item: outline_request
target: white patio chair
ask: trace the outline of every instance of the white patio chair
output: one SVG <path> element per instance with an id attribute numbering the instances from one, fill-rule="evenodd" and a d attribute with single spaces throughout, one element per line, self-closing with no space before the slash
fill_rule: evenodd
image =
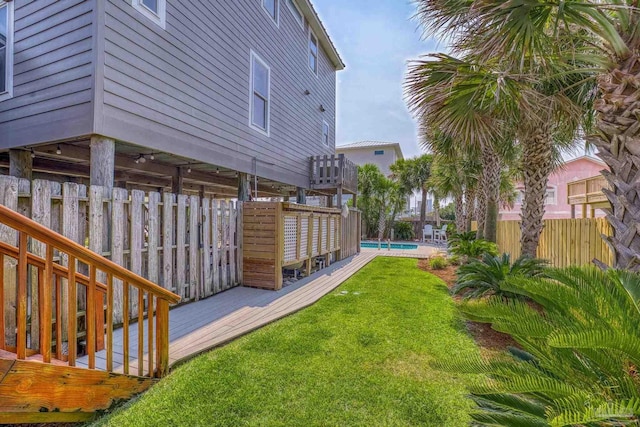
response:
<path id="1" fill-rule="evenodd" d="M 447 240 L 447 236 L 446 232 L 447 228 L 447 224 L 444 224 L 441 229 L 436 229 L 433 231 L 434 235 L 434 240 L 439 243 L 446 244 Z"/>
<path id="2" fill-rule="evenodd" d="M 427 241 L 433 241 L 434 239 L 434 233 L 433 226 L 431 225 L 424 225 L 423 230 L 423 237 L 422 241 L 423 243 Z"/>

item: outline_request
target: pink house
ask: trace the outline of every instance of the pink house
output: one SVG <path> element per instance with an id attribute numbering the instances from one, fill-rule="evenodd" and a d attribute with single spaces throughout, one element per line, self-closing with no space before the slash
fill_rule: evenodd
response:
<path id="1" fill-rule="evenodd" d="M 566 162 L 559 168 L 551 174 L 547 189 L 547 196 L 544 219 L 560 219 L 571 218 L 571 207 L 568 202 L 567 185 L 570 182 L 597 176 L 606 166 L 603 162 L 596 158 L 589 156 L 583 156 Z M 500 212 L 500 220 L 519 220 L 522 206 L 523 184 L 520 182 L 515 185 L 518 192 L 516 202 L 513 209 L 502 209 Z M 582 212 L 578 209 L 575 214 L 577 218 L 581 218 Z M 596 210 L 596 216 L 605 216 L 602 211 Z"/>

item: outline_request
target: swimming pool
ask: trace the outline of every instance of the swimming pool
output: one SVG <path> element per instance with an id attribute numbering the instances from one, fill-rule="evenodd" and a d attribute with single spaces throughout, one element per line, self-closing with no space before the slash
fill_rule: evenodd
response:
<path id="1" fill-rule="evenodd" d="M 418 246 L 417 244 L 405 243 L 391 243 L 391 249 L 408 250 L 417 250 Z M 361 245 L 362 248 L 378 248 L 378 242 L 362 242 Z M 388 244 L 385 242 L 381 242 L 381 249 L 388 249 Z"/>

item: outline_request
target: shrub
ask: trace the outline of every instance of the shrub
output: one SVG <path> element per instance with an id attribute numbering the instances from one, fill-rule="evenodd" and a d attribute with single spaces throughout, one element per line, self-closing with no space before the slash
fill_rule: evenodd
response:
<path id="1" fill-rule="evenodd" d="M 496 244 L 482 239 L 476 239 L 475 232 L 466 232 L 468 233 L 455 234 L 449 241 L 449 247 L 451 253 L 460 257 L 465 261 L 468 258 L 480 258 L 486 255 L 497 256 L 499 252 Z"/>
<path id="2" fill-rule="evenodd" d="M 396 222 L 394 225 L 394 236 L 396 240 L 400 240 L 409 241 L 414 239 L 415 235 L 414 231 L 413 224 L 406 222 Z"/>
<path id="3" fill-rule="evenodd" d="M 476 407 L 471 414 L 477 426 L 620 426 L 635 425 L 640 415 L 640 390 L 637 370 L 640 360 L 640 307 L 637 302 L 640 294 L 640 274 L 614 270 L 602 271 L 592 267 L 573 267 L 564 269 L 548 269 L 543 277 L 517 277 L 508 279 L 502 288 L 531 300 L 536 304 L 521 300 L 506 301 L 497 297 L 475 301 L 468 301 L 460 305 L 461 311 L 468 319 L 491 324 L 493 329 L 511 335 L 521 348 L 512 350 L 509 361 L 502 358 L 489 361 L 474 357 L 455 360 L 446 367 L 461 372 L 484 375 L 489 378 L 471 386 L 470 391 Z"/>
<path id="4" fill-rule="evenodd" d="M 448 263 L 451 265 L 457 266 L 461 265 L 462 261 L 460 256 L 458 255 L 452 255 L 448 257 Z"/>
<path id="5" fill-rule="evenodd" d="M 429 259 L 429 265 L 432 270 L 441 270 L 447 267 L 448 265 L 447 259 L 441 256 L 437 256 Z"/>
<path id="6" fill-rule="evenodd" d="M 514 294 L 503 289 L 503 285 L 508 278 L 513 277 L 535 277 L 543 275 L 546 269 L 547 262 L 543 260 L 526 257 L 521 257 L 512 264 L 508 253 L 501 256 L 493 256 L 486 253 L 482 260 L 474 260 L 458 269 L 458 277 L 452 292 L 455 295 L 463 294 L 465 298 L 478 298 L 493 295 L 499 295 L 505 297 L 514 297 Z"/>

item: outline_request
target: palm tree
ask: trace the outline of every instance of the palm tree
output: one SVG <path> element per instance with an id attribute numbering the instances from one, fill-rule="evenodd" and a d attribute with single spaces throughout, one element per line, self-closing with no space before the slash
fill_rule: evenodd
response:
<path id="1" fill-rule="evenodd" d="M 513 140 L 507 125 L 510 121 L 508 115 L 514 109 L 506 107 L 517 98 L 517 82 L 512 78 L 494 73 L 490 69 L 479 64 L 438 53 L 429 58 L 413 62 L 410 66 L 405 87 L 408 102 L 413 113 L 420 121 L 426 145 L 434 130 L 460 144 L 463 150 L 477 150 L 482 164 L 482 174 L 480 178 L 480 187 L 484 194 L 485 207 L 484 238 L 496 242 L 500 176 L 503 164 L 499 148 Z"/>
<path id="2" fill-rule="evenodd" d="M 411 159 L 400 159 L 390 167 L 393 174 L 394 178 L 401 186 L 408 195 L 415 189 L 421 192 L 423 203 L 422 201 L 420 216 L 420 230 L 423 229 L 426 218 L 426 202 L 430 188 L 429 185 L 433 160 L 433 156 L 429 154 L 425 154 Z"/>
<path id="3" fill-rule="evenodd" d="M 607 239 L 615 254 L 616 266 L 640 271 L 640 196 L 635 182 L 640 174 L 640 119 L 635 113 L 640 105 L 639 89 L 640 85 L 640 11 L 637 0 L 612 0 L 608 3 L 596 0 L 569 0 L 558 2 L 539 0 L 520 1 L 512 0 L 423 0 L 418 2 L 419 13 L 429 32 L 437 32 L 454 40 L 453 50 L 457 52 L 472 52 L 476 58 L 486 59 L 502 55 L 512 68 L 530 74 L 531 64 L 546 66 L 551 63 L 562 63 L 566 65 L 565 75 L 576 69 L 581 73 L 591 73 L 597 84 L 598 98 L 594 105 L 596 113 L 596 133 L 588 138 L 598 149 L 598 154 L 612 171 L 603 173 L 613 190 L 604 190 L 612 206 L 607 217 L 614 230 L 613 236 Z"/>
<path id="4" fill-rule="evenodd" d="M 378 231 L 379 211 L 377 208 L 377 200 L 376 198 L 381 181 L 385 178 L 377 166 L 373 164 L 367 164 L 358 167 L 359 206 L 361 210 L 365 229 L 366 236 L 372 236 Z"/>
<path id="5" fill-rule="evenodd" d="M 446 55 L 433 55 L 433 59 L 414 62 L 410 69 L 408 83 L 409 100 L 415 111 L 433 126 L 449 129 L 454 138 L 469 141 L 479 139 L 483 162 L 483 171 L 481 187 L 485 189 L 487 218 L 492 218 L 485 222 L 485 236 L 493 241 L 495 234 L 495 221 L 497 217 L 498 175 L 500 171 L 495 162 L 513 149 L 516 142 L 520 145 L 522 156 L 521 168 L 525 187 L 525 197 L 522 219 L 522 252 L 528 256 L 535 257 L 543 222 L 545 193 L 549 176 L 554 167 L 559 148 L 573 144 L 576 131 L 587 106 L 590 92 L 584 90 L 584 84 L 575 84 L 574 90 L 566 90 L 568 78 L 546 78 L 537 82 L 528 75 L 506 68 L 503 59 L 481 62 L 469 55 L 462 60 Z M 468 114 L 482 114 L 484 121 L 469 121 Z M 493 150 L 487 150 L 488 143 L 483 145 L 483 141 L 493 141 Z M 482 198 L 478 204 L 480 209 L 484 208 Z M 486 121 L 494 125 L 488 127 Z"/>

